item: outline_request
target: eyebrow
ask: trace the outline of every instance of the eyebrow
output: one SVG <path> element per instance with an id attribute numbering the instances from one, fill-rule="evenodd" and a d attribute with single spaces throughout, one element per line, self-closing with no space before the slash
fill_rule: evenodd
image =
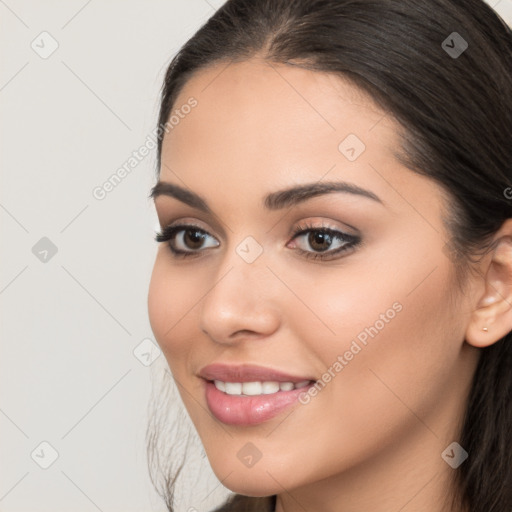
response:
<path id="1" fill-rule="evenodd" d="M 367 198 L 384 205 L 382 200 L 374 193 L 351 183 L 339 182 L 319 182 L 304 184 L 283 190 L 270 193 L 264 199 L 264 205 L 267 210 L 273 211 L 296 205 L 314 197 L 335 192 L 347 193 Z M 154 199 L 159 196 L 163 195 L 172 197 L 190 206 L 208 214 L 214 214 L 205 199 L 199 195 L 189 190 L 172 183 L 162 181 L 158 181 L 156 185 L 152 188 L 149 197 Z"/>

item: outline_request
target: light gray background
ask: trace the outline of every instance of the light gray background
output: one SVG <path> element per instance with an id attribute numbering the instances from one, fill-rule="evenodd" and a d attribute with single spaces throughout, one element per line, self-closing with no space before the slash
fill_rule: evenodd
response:
<path id="1" fill-rule="evenodd" d="M 159 91 L 166 66 L 178 49 L 224 1 L 220 0 L 77 0 L 59 1 L 0 0 L 0 90 L 1 170 L 0 217 L 2 256 L 0 270 L 1 343 L 0 370 L 0 512 L 95 512 L 166 511 L 165 506 L 151 487 L 146 464 L 144 439 L 152 380 L 157 386 L 166 362 L 161 355 L 148 367 L 148 343 L 154 342 L 147 316 L 147 291 L 156 245 L 151 238 L 158 221 L 147 195 L 154 181 L 155 155 L 154 149 L 102 201 L 95 198 L 91 191 L 105 182 L 144 143 L 156 124 Z M 192 458 L 201 475 L 191 472 L 179 510 L 207 511 L 226 497 L 227 491 L 216 481 L 196 445 Z M 488 0 L 509 24 L 512 24 L 512 0 Z M 45 245 L 33 247 L 45 236 L 57 247 L 57 254 L 45 253 Z M 41 442 L 48 442 L 59 456 L 46 470 L 40 466 L 51 462 L 52 450 Z M 45 54 L 58 42 L 58 47 L 47 59 Z"/>

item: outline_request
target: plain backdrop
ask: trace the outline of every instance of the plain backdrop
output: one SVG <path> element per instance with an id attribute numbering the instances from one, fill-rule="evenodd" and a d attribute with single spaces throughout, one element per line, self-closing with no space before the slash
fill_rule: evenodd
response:
<path id="1" fill-rule="evenodd" d="M 44 0 L 0 0 L 0 119 L 1 155 L 0 222 L 1 236 L 0 295 L 1 320 L 0 393 L 0 512 L 101 512 L 163 511 L 167 509 L 152 487 L 146 466 L 145 437 L 148 403 L 156 367 L 166 364 L 156 350 L 147 315 L 147 290 L 156 248 L 153 236 L 158 220 L 147 196 L 155 178 L 155 152 L 154 148 L 101 198 L 94 194 L 145 142 L 156 125 L 159 93 L 164 69 L 179 48 L 223 2 L 219 0 Z M 229 494 L 216 480 L 197 447 L 190 452 L 201 473 L 191 473 L 178 511 L 209 511 Z M 512 23 L 512 0 L 488 0 L 508 23 Z"/>

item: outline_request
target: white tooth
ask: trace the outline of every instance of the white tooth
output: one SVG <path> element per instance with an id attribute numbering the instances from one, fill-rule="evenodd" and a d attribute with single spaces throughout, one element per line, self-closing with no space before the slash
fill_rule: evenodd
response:
<path id="1" fill-rule="evenodd" d="M 218 380 L 214 380 L 214 384 L 216 388 L 230 395 L 242 395 L 252 396 L 266 394 L 272 394 L 281 391 L 289 391 L 307 386 L 310 382 L 308 379 L 297 383 L 289 382 L 265 381 L 264 382 L 258 381 L 240 383 L 238 382 L 226 382 Z"/>
<path id="2" fill-rule="evenodd" d="M 294 389 L 294 384 L 291 382 L 281 382 L 279 385 L 281 391 L 289 391 Z"/>
<path id="3" fill-rule="evenodd" d="M 262 383 L 262 393 L 265 394 L 270 394 L 278 392 L 280 388 L 279 382 L 273 381 L 267 381 Z"/>
<path id="4" fill-rule="evenodd" d="M 225 382 L 225 392 L 230 395 L 240 395 L 242 392 L 242 384 L 240 383 L 229 382 Z"/>
<path id="5" fill-rule="evenodd" d="M 225 392 L 225 383 L 222 381 L 218 380 L 214 380 L 215 387 L 219 390 Z"/>
<path id="6" fill-rule="evenodd" d="M 262 392 L 262 383 L 257 381 L 255 382 L 246 382 L 242 383 L 242 390 L 243 394 L 248 395 L 260 395 Z"/>

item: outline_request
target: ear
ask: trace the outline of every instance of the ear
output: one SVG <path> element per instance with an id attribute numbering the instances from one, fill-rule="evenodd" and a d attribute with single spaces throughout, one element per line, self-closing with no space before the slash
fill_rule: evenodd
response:
<path id="1" fill-rule="evenodd" d="M 480 269 L 481 273 L 484 278 L 484 293 L 479 299 L 470 319 L 465 338 L 470 345 L 481 348 L 492 345 L 501 339 L 512 330 L 512 219 L 507 219 L 494 238 L 494 249 L 490 257 L 485 258 L 485 263 Z"/>

